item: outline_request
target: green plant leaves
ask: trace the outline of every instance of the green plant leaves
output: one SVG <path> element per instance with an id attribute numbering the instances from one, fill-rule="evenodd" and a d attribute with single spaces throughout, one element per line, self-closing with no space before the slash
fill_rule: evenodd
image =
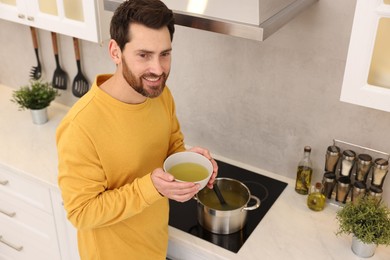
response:
<path id="1" fill-rule="evenodd" d="M 20 87 L 20 89 L 13 92 L 11 101 L 18 104 L 20 110 L 29 109 L 42 109 L 50 105 L 51 101 L 53 101 L 56 97 L 60 95 L 57 89 L 53 88 L 50 83 L 40 81 L 32 80 L 28 86 L 24 86 Z"/>
<path id="2" fill-rule="evenodd" d="M 341 210 L 337 212 L 336 218 L 339 223 L 339 228 L 336 234 L 353 234 L 364 243 L 373 243 L 379 245 L 379 244 L 390 245 L 390 210 L 383 202 L 379 202 L 374 198 L 367 196 L 365 196 L 356 203 L 348 202 Z"/>

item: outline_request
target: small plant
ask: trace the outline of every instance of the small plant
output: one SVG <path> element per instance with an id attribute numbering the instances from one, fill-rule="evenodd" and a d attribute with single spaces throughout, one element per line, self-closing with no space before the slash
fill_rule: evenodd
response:
<path id="1" fill-rule="evenodd" d="M 374 198 L 368 196 L 364 196 L 355 203 L 349 202 L 339 211 L 337 213 L 336 218 L 339 223 L 339 228 L 336 234 L 338 235 L 343 234 L 352 234 L 364 243 L 368 244 L 385 245 L 390 245 L 390 209 L 381 201 L 379 201 Z"/>
<path id="2" fill-rule="evenodd" d="M 29 109 L 37 110 L 42 109 L 49 106 L 52 101 L 58 96 L 60 96 L 57 89 L 53 88 L 50 83 L 40 81 L 32 80 L 28 86 L 24 86 L 20 87 L 20 89 L 13 92 L 11 101 L 18 104 L 20 110 Z"/>

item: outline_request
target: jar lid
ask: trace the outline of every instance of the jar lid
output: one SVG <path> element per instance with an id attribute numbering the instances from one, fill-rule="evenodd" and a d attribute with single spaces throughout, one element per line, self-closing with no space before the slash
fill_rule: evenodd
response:
<path id="1" fill-rule="evenodd" d="M 355 159 L 356 155 L 356 153 L 354 151 L 350 150 L 345 150 L 343 153 L 343 158 L 349 161 L 351 161 Z"/>
<path id="2" fill-rule="evenodd" d="M 382 158 L 379 158 L 375 160 L 375 168 L 382 169 L 387 169 L 389 166 L 389 162 L 386 160 Z"/>
<path id="3" fill-rule="evenodd" d="M 335 156 L 340 154 L 340 148 L 334 145 L 330 146 L 327 149 L 327 153 L 331 155 L 331 156 Z"/>
<path id="4" fill-rule="evenodd" d="M 333 172 L 325 172 L 324 174 L 324 178 L 325 182 L 333 182 L 335 180 L 336 176 L 337 175 Z"/>
<path id="5" fill-rule="evenodd" d="M 375 196 L 381 196 L 383 192 L 383 191 L 380 187 L 372 185 L 369 190 L 370 195 Z"/>
<path id="6" fill-rule="evenodd" d="M 349 186 L 351 182 L 350 178 L 346 176 L 343 176 L 339 178 L 338 181 L 338 185 L 343 186 L 341 187 L 348 186 Z"/>
<path id="7" fill-rule="evenodd" d="M 360 164 L 367 165 L 371 163 L 372 159 L 372 157 L 370 155 L 366 154 L 359 154 L 358 156 L 358 160 Z"/>
<path id="8" fill-rule="evenodd" d="M 360 181 L 356 181 L 353 186 L 359 190 L 365 190 L 366 188 L 366 184 L 364 182 Z"/>

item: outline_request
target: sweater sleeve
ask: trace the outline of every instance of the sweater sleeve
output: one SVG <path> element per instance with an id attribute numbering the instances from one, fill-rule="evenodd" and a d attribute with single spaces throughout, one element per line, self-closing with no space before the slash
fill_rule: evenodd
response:
<path id="1" fill-rule="evenodd" d="M 95 148 L 88 135 L 77 125 L 68 121 L 64 121 L 57 130 L 57 142 L 59 165 L 59 171 L 58 182 L 61 189 L 64 202 L 64 206 L 68 214 L 68 218 L 77 229 L 85 229 L 102 227 L 116 223 L 138 214 L 149 206 L 162 198 L 154 187 L 150 177 L 150 173 L 118 188 L 112 189 L 108 189 L 107 179 Z"/>
<path id="2" fill-rule="evenodd" d="M 184 141 L 184 137 L 181 130 L 180 124 L 177 117 L 176 112 L 176 108 L 174 100 L 172 95 L 169 89 L 167 87 L 167 91 L 169 103 L 169 111 L 171 119 L 171 134 L 168 155 L 185 150 Z"/>

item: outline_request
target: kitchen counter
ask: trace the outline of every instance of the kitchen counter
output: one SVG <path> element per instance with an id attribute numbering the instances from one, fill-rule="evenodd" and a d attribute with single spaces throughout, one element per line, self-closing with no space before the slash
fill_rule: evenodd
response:
<path id="1" fill-rule="evenodd" d="M 190 260 L 208 259 L 360 259 L 351 252 L 351 236 L 342 236 L 336 237 L 337 223 L 335 219 L 335 214 L 338 209 L 336 205 L 327 205 L 322 212 L 314 212 L 306 207 L 306 196 L 299 195 L 294 190 L 294 180 L 237 162 L 228 159 L 221 156 L 214 156 L 219 160 L 283 181 L 289 184 L 268 212 L 237 254 L 231 252 L 206 241 L 169 226 L 170 240 L 168 254 L 170 258 Z M 0 164 L 24 175 L 57 189 L 57 156 L 55 144 L 55 129 L 69 108 L 60 104 L 53 102 L 48 111 L 49 115 L 49 122 L 42 125 L 33 125 L 29 110 L 19 111 L 17 105 L 10 101 L 13 89 L 0 84 Z M 390 259 L 390 247 L 379 246 L 371 259 Z"/>

